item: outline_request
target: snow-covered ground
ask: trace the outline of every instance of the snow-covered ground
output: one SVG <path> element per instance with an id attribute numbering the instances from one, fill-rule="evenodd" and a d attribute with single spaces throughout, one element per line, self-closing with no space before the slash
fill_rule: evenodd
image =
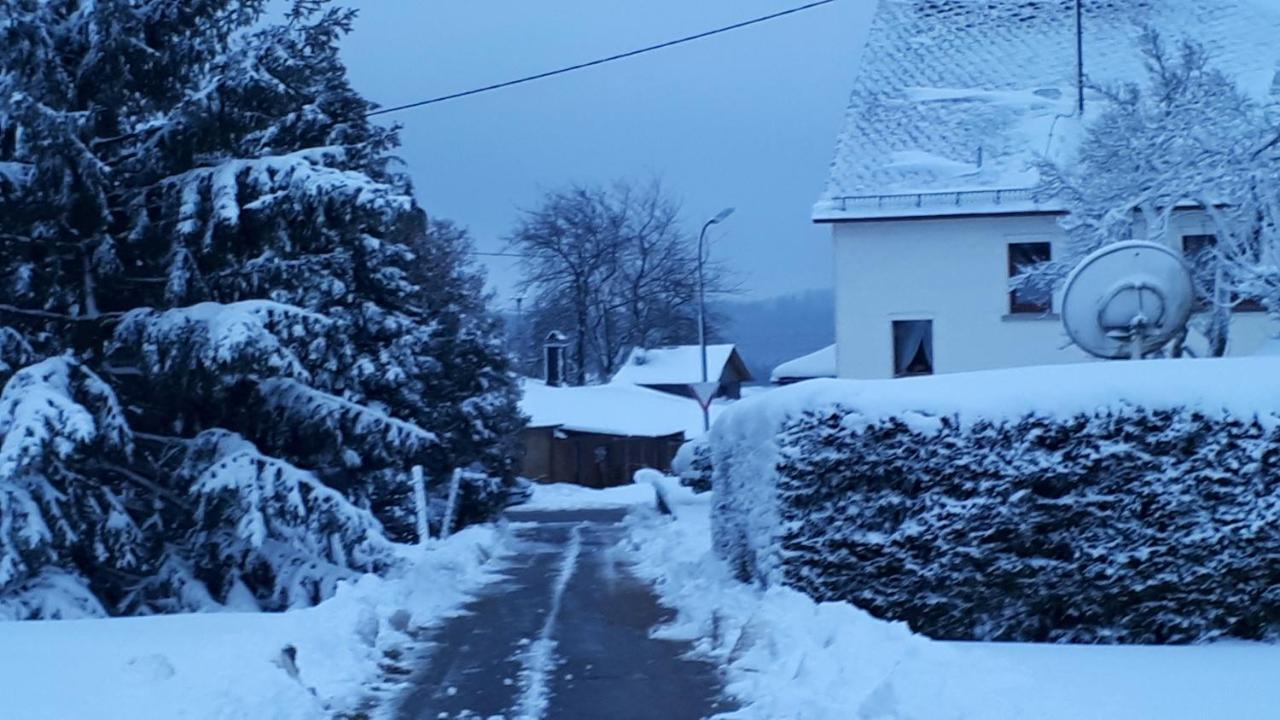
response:
<path id="1" fill-rule="evenodd" d="M 678 610 L 677 619 L 657 633 L 662 637 L 695 641 L 698 652 L 725 667 L 729 690 L 747 706 L 730 717 L 746 720 L 1023 720 L 1194 720 L 1280 717 L 1280 646 L 1244 643 L 1161 647 L 953 643 L 932 641 L 911 633 L 904 625 L 880 621 L 844 603 L 817 603 L 794 591 L 776 587 L 765 591 L 738 582 L 710 550 L 709 496 L 676 500 L 676 521 L 636 508 L 628 519 L 627 547 L 640 574 L 655 583 L 663 602 Z"/>
<path id="2" fill-rule="evenodd" d="M 511 509 L 521 511 L 548 511 L 578 509 L 596 509 L 619 508 L 645 504 L 653 505 L 655 498 L 654 490 L 651 485 L 634 483 L 629 485 L 597 490 L 567 483 L 560 484 L 535 484 L 529 501 Z"/>
<path id="3" fill-rule="evenodd" d="M 487 526 L 468 529 L 427 549 L 401 548 L 411 562 L 406 571 L 388 579 L 370 576 L 340 588 L 333 598 L 313 608 L 274 614 L 248 613 L 197 614 L 97 620 L 0 623 L 0 717 L 9 720 L 93 718 L 97 720 L 298 720 L 327 719 L 362 702 L 380 675 L 379 663 L 411 638 L 400 630 L 431 626 L 459 610 L 472 592 L 495 577 L 494 559 L 509 551 L 508 536 L 501 528 Z M 296 661 L 288 661 L 286 647 L 294 648 Z"/>

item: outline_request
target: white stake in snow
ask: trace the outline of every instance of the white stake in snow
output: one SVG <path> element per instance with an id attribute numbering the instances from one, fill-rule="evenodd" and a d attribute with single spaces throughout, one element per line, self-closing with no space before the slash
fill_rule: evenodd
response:
<path id="1" fill-rule="evenodd" d="M 456 515 L 458 498 L 461 482 L 465 472 L 460 468 L 456 468 L 453 473 L 451 479 L 445 513 L 442 520 L 441 535 L 442 538 L 448 538 L 451 534 Z"/>
<path id="2" fill-rule="evenodd" d="M 555 664 L 555 648 L 557 643 L 554 637 L 558 617 L 567 587 L 576 570 L 581 550 L 581 534 L 585 523 L 573 526 L 552 591 L 551 602 L 543 625 L 538 636 L 530 645 L 521 658 L 521 670 L 519 674 L 521 693 L 516 702 L 515 720 L 540 720 L 546 716 L 550 698 L 549 679 Z"/>
<path id="3" fill-rule="evenodd" d="M 423 468 L 416 464 L 411 470 L 411 481 L 413 488 L 417 519 L 417 529 L 419 544 L 424 544 L 430 539 L 429 518 L 429 509 Z"/>

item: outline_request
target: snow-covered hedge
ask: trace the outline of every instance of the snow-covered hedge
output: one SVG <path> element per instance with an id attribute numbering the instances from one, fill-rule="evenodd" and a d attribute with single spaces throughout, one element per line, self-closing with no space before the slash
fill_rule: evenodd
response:
<path id="1" fill-rule="evenodd" d="M 742 576 L 801 589 L 819 600 L 845 600 L 934 637 L 1008 640 L 1171 643 L 1219 637 L 1270 638 L 1280 634 L 1280 361 L 1261 359 L 1157 361 L 1035 368 L 898 381 L 817 381 L 738 404 L 714 428 L 711 442 L 716 490 L 713 530 L 717 550 Z"/>
<path id="2" fill-rule="evenodd" d="M 679 478 L 681 485 L 688 487 L 698 493 L 709 492 L 712 488 L 712 480 L 711 447 L 706 436 L 704 435 L 683 444 L 673 460 L 672 467 L 673 473 Z"/>

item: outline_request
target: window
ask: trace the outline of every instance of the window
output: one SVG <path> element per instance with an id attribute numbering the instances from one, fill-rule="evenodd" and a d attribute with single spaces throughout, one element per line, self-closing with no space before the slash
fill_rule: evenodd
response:
<path id="1" fill-rule="evenodd" d="M 1008 277 L 1010 282 L 1035 267 L 1051 260 L 1051 244 L 1047 242 L 1030 242 L 1028 243 L 1011 243 L 1008 247 Z M 1052 290 L 1046 285 L 1042 286 L 1010 288 L 1009 295 L 1010 314 L 1048 314 L 1052 312 Z"/>
<path id="2" fill-rule="evenodd" d="M 906 321 L 893 321 L 892 325 L 894 345 L 894 377 L 903 377 L 933 374 L 934 370 L 932 320 L 908 320 Z"/>
<path id="3" fill-rule="evenodd" d="M 1217 280 L 1217 259 L 1213 252 L 1218 242 L 1216 236 L 1211 234 L 1198 234 L 1182 236 L 1182 246 L 1184 258 L 1191 267 L 1197 289 L 1197 301 L 1196 306 L 1198 310 L 1206 310 L 1210 307 Z M 1265 310 L 1260 302 L 1254 298 L 1242 297 L 1234 293 L 1231 298 L 1235 312 L 1257 312 Z"/>

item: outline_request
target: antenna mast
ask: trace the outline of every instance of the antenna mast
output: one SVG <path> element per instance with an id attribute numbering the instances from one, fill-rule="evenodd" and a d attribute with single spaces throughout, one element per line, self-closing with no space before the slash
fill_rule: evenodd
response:
<path id="1" fill-rule="evenodd" d="M 1083 27 L 1083 0 L 1076 0 L 1076 40 L 1077 62 L 1078 108 L 1079 115 L 1083 117 L 1085 106 L 1085 81 L 1084 58 Z"/>

